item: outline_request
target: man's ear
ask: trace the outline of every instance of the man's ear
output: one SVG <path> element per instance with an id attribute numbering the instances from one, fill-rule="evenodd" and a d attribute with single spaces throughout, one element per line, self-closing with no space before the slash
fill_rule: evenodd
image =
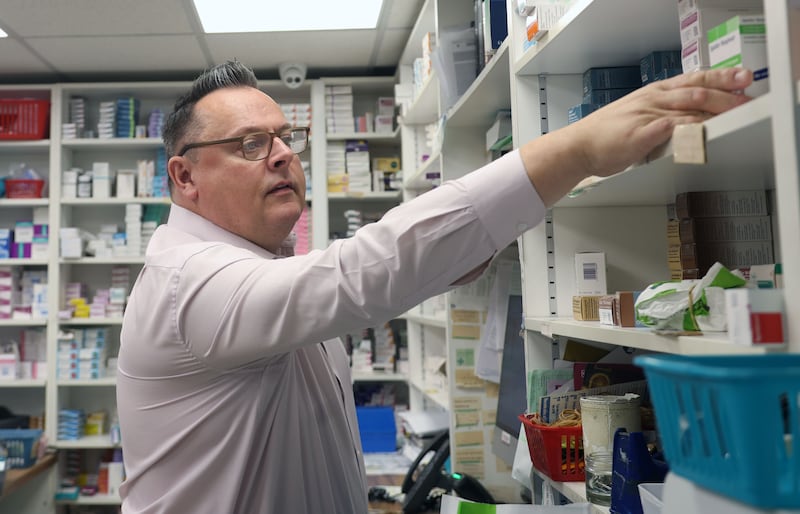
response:
<path id="1" fill-rule="evenodd" d="M 193 164 L 190 159 L 183 156 L 172 156 L 167 163 L 167 170 L 171 180 L 172 180 L 174 189 L 177 194 L 189 200 L 196 200 L 197 192 L 193 179 L 192 170 Z"/>

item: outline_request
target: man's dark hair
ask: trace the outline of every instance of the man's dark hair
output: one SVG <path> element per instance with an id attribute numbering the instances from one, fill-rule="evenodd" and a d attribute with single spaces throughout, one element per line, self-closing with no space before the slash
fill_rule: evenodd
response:
<path id="1" fill-rule="evenodd" d="M 234 87 L 258 87 L 257 79 L 252 70 L 237 60 L 230 60 L 222 64 L 216 65 L 208 69 L 195 79 L 189 91 L 177 100 L 172 113 L 168 116 L 163 129 L 163 139 L 166 150 L 167 158 L 175 155 L 180 149 L 177 145 L 183 141 L 189 134 L 190 126 L 194 120 L 194 107 L 199 100 L 210 93 L 219 89 Z"/>

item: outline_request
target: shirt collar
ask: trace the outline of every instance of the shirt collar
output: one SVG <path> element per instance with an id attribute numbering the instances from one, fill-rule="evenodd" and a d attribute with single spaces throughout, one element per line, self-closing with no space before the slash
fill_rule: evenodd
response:
<path id="1" fill-rule="evenodd" d="M 277 257 L 275 254 L 229 231 L 222 228 L 205 218 L 193 212 L 174 203 L 171 203 L 167 225 L 172 228 L 185 232 L 204 241 L 217 241 L 248 250 L 264 258 L 273 259 Z"/>

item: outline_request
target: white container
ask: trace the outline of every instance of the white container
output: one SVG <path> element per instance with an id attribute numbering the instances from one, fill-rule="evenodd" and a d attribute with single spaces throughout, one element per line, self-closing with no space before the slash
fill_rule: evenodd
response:
<path id="1" fill-rule="evenodd" d="M 629 432 L 641 432 L 641 415 L 640 411 L 641 399 L 638 394 L 627 394 L 623 396 L 608 395 L 584 397 L 580 399 L 583 434 L 583 444 L 585 455 L 600 451 L 612 452 L 614 434 L 618 428 L 624 428 Z"/>
<path id="2" fill-rule="evenodd" d="M 663 506 L 663 497 L 664 483 L 639 483 L 638 488 L 642 506 L 643 514 L 661 514 Z"/>

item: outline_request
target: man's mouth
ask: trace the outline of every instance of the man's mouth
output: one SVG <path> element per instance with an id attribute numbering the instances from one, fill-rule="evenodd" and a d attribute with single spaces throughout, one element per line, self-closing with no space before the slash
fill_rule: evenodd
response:
<path id="1" fill-rule="evenodd" d="M 271 193 L 279 192 L 283 190 L 293 190 L 293 189 L 291 185 L 287 183 L 283 183 L 278 185 L 269 191 Z"/>

